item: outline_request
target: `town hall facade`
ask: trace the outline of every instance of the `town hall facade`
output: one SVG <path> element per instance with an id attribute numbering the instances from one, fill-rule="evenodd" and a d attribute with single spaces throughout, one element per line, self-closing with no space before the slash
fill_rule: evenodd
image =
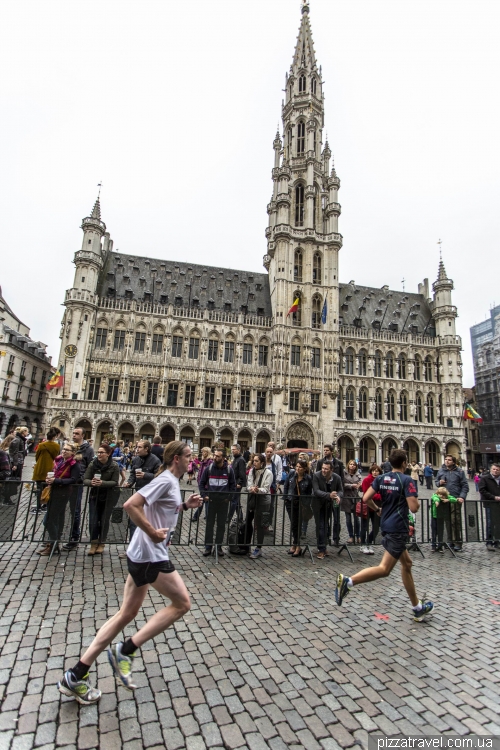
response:
<path id="1" fill-rule="evenodd" d="M 357 456 L 363 464 L 384 459 L 392 447 L 406 446 L 412 458 L 440 466 L 444 451 L 465 459 L 462 401 L 461 339 L 455 333 L 456 308 L 452 304 L 452 283 L 441 260 L 432 289 L 425 278 L 415 294 L 339 281 L 339 256 L 343 241 L 338 229 L 340 181 L 333 166 L 329 144 L 323 141 L 324 123 L 323 82 L 313 46 L 308 5 L 304 4 L 292 65 L 286 79 L 282 132 L 274 138 L 273 192 L 268 207 L 267 248 L 264 273 L 214 267 L 168 258 L 147 258 L 115 251 L 97 199 L 90 216 L 82 220 L 83 242 L 74 259 L 76 269 L 73 287 L 66 292 L 59 364 L 65 367 L 65 387 L 51 393 L 47 418 L 66 432 L 79 425 L 97 442 L 107 433 L 131 441 L 160 434 L 164 443 L 175 438 L 188 441 L 197 449 L 220 440 L 261 451 L 270 439 L 283 446 L 319 449 L 328 441 L 337 445 L 343 460 Z"/>

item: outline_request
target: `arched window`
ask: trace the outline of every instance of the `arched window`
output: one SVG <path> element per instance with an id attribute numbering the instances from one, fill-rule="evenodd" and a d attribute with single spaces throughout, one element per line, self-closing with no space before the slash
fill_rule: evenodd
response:
<path id="1" fill-rule="evenodd" d="M 432 369 L 433 371 L 433 364 L 432 359 L 429 354 L 424 361 L 424 378 L 426 382 L 432 382 L 433 376 Z"/>
<path id="2" fill-rule="evenodd" d="M 421 358 L 418 354 L 415 356 L 414 379 L 415 380 L 421 380 L 422 369 L 421 364 Z"/>
<path id="3" fill-rule="evenodd" d="M 354 374 L 354 349 L 350 348 L 346 350 L 345 359 L 345 369 L 344 367 L 345 374 Z"/>
<path id="4" fill-rule="evenodd" d="M 304 187 L 301 183 L 295 187 L 295 226 L 303 226 L 304 222 Z"/>
<path id="5" fill-rule="evenodd" d="M 435 423 L 435 405 L 434 398 L 432 394 L 428 394 L 427 399 L 427 423 Z"/>
<path id="6" fill-rule="evenodd" d="M 421 423 L 423 422 L 423 405 L 422 396 L 419 394 L 417 394 L 416 398 L 415 421 Z"/>
<path id="7" fill-rule="evenodd" d="M 407 394 L 403 392 L 400 396 L 399 401 L 399 417 L 401 421 L 408 421 L 408 399 Z"/>
<path id="8" fill-rule="evenodd" d="M 399 357 L 399 379 L 406 379 L 407 377 L 407 362 L 406 355 L 402 353 L 401 353 Z"/>
<path id="9" fill-rule="evenodd" d="M 383 420 L 383 398 L 381 390 L 377 390 L 375 400 L 375 420 Z"/>
<path id="10" fill-rule="evenodd" d="M 292 133 L 292 129 L 290 126 L 287 131 L 286 146 L 286 159 L 290 159 L 292 155 L 292 141 L 293 137 Z"/>
<path id="11" fill-rule="evenodd" d="M 361 389 L 359 395 L 358 410 L 358 414 L 360 419 L 367 419 L 367 404 L 368 400 L 367 393 L 365 389 Z"/>
<path id="12" fill-rule="evenodd" d="M 297 155 L 303 154 L 305 150 L 305 122 L 302 121 L 297 124 Z"/>
<path id="13" fill-rule="evenodd" d="M 299 78 L 299 93 L 303 93 L 306 92 L 306 79 L 305 75 L 301 75 Z"/>
<path id="14" fill-rule="evenodd" d="M 343 416 L 343 394 L 342 389 L 340 386 L 339 389 L 337 397 L 337 418 L 342 418 Z"/>
<path id="15" fill-rule="evenodd" d="M 439 450 L 437 445 L 434 441 L 430 441 L 426 446 L 427 459 L 427 463 L 430 463 L 434 467 L 438 466 L 438 462 Z"/>
<path id="16" fill-rule="evenodd" d="M 297 249 L 294 254 L 294 282 L 302 282 L 302 251 L 299 249 Z"/>
<path id="17" fill-rule="evenodd" d="M 320 253 L 316 252 L 313 256 L 313 284 L 322 284 L 322 258 Z"/>
<path id="18" fill-rule="evenodd" d="M 358 375 L 362 376 L 366 376 L 367 372 L 367 356 L 365 350 L 361 350 L 358 355 Z"/>
<path id="19" fill-rule="evenodd" d="M 374 368 L 374 376 L 377 377 L 382 377 L 382 355 L 380 351 L 376 351 L 375 353 Z"/>
<path id="20" fill-rule="evenodd" d="M 346 420 L 353 421 L 355 416 L 354 411 L 355 393 L 353 388 L 349 387 L 346 392 Z"/>
<path id="21" fill-rule="evenodd" d="M 312 328 L 319 329 L 321 325 L 321 298 L 317 295 L 315 295 L 312 300 Z"/>
<path id="22" fill-rule="evenodd" d="M 386 357 L 386 377 L 390 378 L 394 378 L 394 356 L 392 352 L 389 352 Z"/>
<path id="23" fill-rule="evenodd" d="M 314 95 L 316 95 L 317 87 L 317 81 L 315 77 L 313 77 L 311 81 L 311 90 Z"/>
<path id="24" fill-rule="evenodd" d="M 394 392 L 389 391 L 387 399 L 387 419 L 391 421 L 395 421 L 396 417 L 396 401 Z"/>

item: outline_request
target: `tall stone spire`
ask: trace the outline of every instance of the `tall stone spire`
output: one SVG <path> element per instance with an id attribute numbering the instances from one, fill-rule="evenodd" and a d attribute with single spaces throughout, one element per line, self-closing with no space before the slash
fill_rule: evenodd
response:
<path id="1" fill-rule="evenodd" d="M 440 259 L 438 270 L 438 275 L 437 280 L 439 281 L 448 280 L 448 279 L 444 264 L 444 263 L 441 256 Z"/>
<path id="2" fill-rule="evenodd" d="M 311 29 L 309 18 L 309 4 L 305 1 L 302 6 L 302 18 L 290 72 L 296 76 L 302 69 L 311 72 L 317 68 Z"/>
<path id="3" fill-rule="evenodd" d="M 94 206 L 91 213 L 91 218 L 95 218 L 96 219 L 101 220 L 101 218 L 100 197 L 98 196 L 94 204 Z"/>

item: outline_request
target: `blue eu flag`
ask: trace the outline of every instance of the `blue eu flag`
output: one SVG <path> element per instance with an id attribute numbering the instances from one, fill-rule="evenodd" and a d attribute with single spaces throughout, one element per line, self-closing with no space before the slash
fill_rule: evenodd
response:
<path id="1" fill-rule="evenodd" d="M 324 304 L 322 309 L 321 318 L 322 324 L 326 324 L 327 316 L 327 301 L 325 296 Z"/>

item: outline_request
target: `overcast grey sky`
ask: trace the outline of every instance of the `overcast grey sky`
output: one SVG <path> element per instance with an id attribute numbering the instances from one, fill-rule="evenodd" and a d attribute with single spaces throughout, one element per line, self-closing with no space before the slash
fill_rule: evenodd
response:
<path id="1" fill-rule="evenodd" d="M 262 270 L 273 161 L 272 143 L 280 117 L 285 75 L 291 62 L 300 20 L 300 0 L 63 0 L 20 0 L 1 3 L 0 94 L 0 203 L 2 210 L 2 290 L 8 302 L 57 361 L 64 292 L 73 282 L 72 256 L 81 244 L 80 220 L 90 212 L 102 179 L 102 216 L 118 249 L 129 254 L 212 263 L 235 268 Z M 317 58 L 323 69 L 326 98 L 326 127 L 341 185 L 343 247 L 340 259 L 340 281 L 402 289 L 401 279 L 412 292 L 423 278 L 436 279 L 439 256 L 436 242 L 441 237 L 445 267 L 455 283 L 454 302 L 459 309 L 458 330 L 464 340 L 464 386 L 473 384 L 468 327 L 484 319 L 493 303 L 500 303 L 498 278 L 500 111 L 498 96 L 500 1 L 486 0 L 310 0 L 311 20 Z"/>

